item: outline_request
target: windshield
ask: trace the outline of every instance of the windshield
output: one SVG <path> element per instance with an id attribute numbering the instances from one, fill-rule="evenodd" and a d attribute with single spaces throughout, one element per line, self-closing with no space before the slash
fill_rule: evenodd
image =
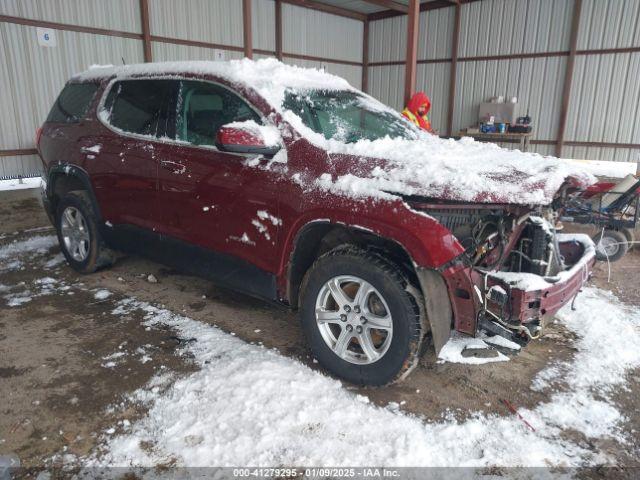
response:
<path id="1" fill-rule="evenodd" d="M 386 137 L 412 139 L 416 139 L 416 133 L 412 126 L 399 115 L 392 112 L 377 108 L 376 104 L 357 92 L 347 91 L 312 90 L 304 92 L 288 92 L 285 97 L 284 108 L 293 112 L 300 117 L 305 125 L 317 133 L 321 134 L 326 138 L 348 143 L 354 143 L 361 139 L 375 140 Z"/>

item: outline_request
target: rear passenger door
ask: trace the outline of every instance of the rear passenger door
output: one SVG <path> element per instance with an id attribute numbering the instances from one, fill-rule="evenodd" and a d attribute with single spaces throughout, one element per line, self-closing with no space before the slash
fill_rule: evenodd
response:
<path id="1" fill-rule="evenodd" d="M 159 80 L 141 79 L 135 80 L 116 81 L 111 87 L 104 102 L 103 109 L 99 114 L 111 132 L 104 136 L 92 176 L 95 180 L 95 190 L 103 211 L 103 218 L 110 223 L 132 225 L 153 231 L 157 229 L 160 218 L 158 199 L 158 160 L 164 146 L 159 138 L 165 135 L 168 111 L 177 82 L 169 80 Z"/>

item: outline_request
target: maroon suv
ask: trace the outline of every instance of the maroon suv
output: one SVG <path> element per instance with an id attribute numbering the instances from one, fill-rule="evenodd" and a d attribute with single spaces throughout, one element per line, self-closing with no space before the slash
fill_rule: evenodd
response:
<path id="1" fill-rule="evenodd" d="M 399 115 L 338 78 L 318 71 L 286 66 L 274 60 L 245 61 L 148 64 L 92 69 L 72 78 L 63 89 L 38 135 L 38 150 L 45 166 L 44 206 L 56 228 L 62 251 L 72 268 L 87 274 L 114 262 L 113 250 L 135 252 L 248 294 L 299 309 L 303 329 L 315 357 L 332 373 L 357 384 L 382 385 L 405 377 L 416 364 L 420 353 L 432 343 L 438 353 L 454 329 L 474 336 L 480 330 L 522 343 L 539 336 L 545 320 L 576 295 L 589 276 L 596 255 L 589 237 L 555 234 L 553 211 L 573 189 L 589 182 L 588 176 L 571 175 L 556 160 L 499 149 L 470 141 L 442 140 L 417 130 Z"/>

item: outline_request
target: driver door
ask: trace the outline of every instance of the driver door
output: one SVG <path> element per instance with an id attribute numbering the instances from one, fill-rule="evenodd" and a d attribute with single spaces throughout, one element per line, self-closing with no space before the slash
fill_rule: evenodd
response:
<path id="1" fill-rule="evenodd" d="M 233 91 L 221 85 L 209 82 L 185 80 L 180 85 L 177 102 L 174 141 L 159 162 L 160 206 L 162 218 L 161 233 L 188 243 L 247 261 L 267 271 L 276 272 L 275 256 L 265 255 L 265 251 L 275 249 L 279 228 L 277 217 L 277 188 L 273 172 L 247 165 L 255 155 L 221 152 L 215 146 L 216 134 L 220 127 L 231 122 L 250 120 L 263 124 L 260 115 Z"/>

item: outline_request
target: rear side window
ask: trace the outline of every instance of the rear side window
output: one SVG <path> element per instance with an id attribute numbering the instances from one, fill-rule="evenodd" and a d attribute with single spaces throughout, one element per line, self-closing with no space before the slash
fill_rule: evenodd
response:
<path id="1" fill-rule="evenodd" d="M 104 105 L 107 121 L 113 126 L 125 132 L 148 136 L 154 136 L 158 137 L 164 135 L 166 127 L 168 107 L 171 102 L 171 95 L 177 85 L 177 81 L 167 80 L 128 80 L 115 83 L 110 90 Z"/>
<path id="2" fill-rule="evenodd" d="M 58 97 L 47 118 L 47 122 L 64 123 L 75 123 L 80 121 L 86 114 L 90 106 L 98 88 L 98 84 L 92 83 L 69 83 L 64 88 Z"/>

